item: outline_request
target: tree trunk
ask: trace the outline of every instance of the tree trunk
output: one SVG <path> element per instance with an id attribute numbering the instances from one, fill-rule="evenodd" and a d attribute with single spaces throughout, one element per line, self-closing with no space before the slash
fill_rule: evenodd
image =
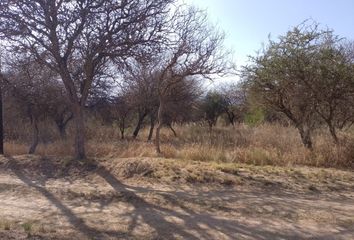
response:
<path id="1" fill-rule="evenodd" d="M 328 125 L 329 127 L 330 133 L 332 137 L 334 142 L 337 144 L 338 144 L 339 140 L 337 136 L 336 130 L 335 127 L 330 124 Z"/>
<path id="2" fill-rule="evenodd" d="M 309 128 L 305 127 L 306 128 L 303 127 L 299 128 L 299 131 L 303 145 L 307 148 L 311 150 L 313 149 L 313 146 L 311 136 L 311 132 Z"/>
<path id="3" fill-rule="evenodd" d="M 173 128 L 171 123 L 169 124 L 168 125 L 169 129 L 170 128 L 174 135 L 174 137 L 177 137 L 177 133 L 176 132 Z"/>
<path id="4" fill-rule="evenodd" d="M 212 122 L 208 122 L 209 128 L 209 142 L 211 146 L 213 142 L 212 139 L 212 133 L 213 123 Z"/>
<path id="5" fill-rule="evenodd" d="M 83 108 L 84 107 L 79 104 L 75 104 L 73 107 L 74 120 L 75 130 L 75 140 L 74 144 L 75 154 L 76 159 L 81 160 L 86 159 L 85 146 L 85 128 L 84 119 Z"/>
<path id="6" fill-rule="evenodd" d="M 230 124 L 234 127 L 235 123 L 234 125 L 235 119 L 235 114 L 232 112 L 226 111 Z"/>
<path id="7" fill-rule="evenodd" d="M 139 114 L 138 122 L 136 127 L 133 133 L 133 138 L 135 139 L 137 137 L 140 130 L 143 122 L 147 114 L 145 111 L 144 114 Z"/>
<path id="8" fill-rule="evenodd" d="M 150 128 L 148 137 L 148 141 L 151 141 L 153 135 L 155 124 L 155 117 L 152 115 L 150 119 Z"/>
<path id="9" fill-rule="evenodd" d="M 158 122 L 156 130 L 155 142 L 156 152 L 160 154 L 161 153 L 160 142 L 160 131 L 163 125 L 163 117 L 164 105 L 164 101 L 160 96 L 159 101 L 159 105 L 157 117 L 157 122 Z"/>
<path id="10" fill-rule="evenodd" d="M 32 117 L 31 121 L 32 123 L 33 137 L 32 135 L 33 140 L 32 138 L 32 143 L 29 149 L 29 154 L 34 154 L 38 145 L 39 141 L 39 132 L 37 120 L 35 117 Z"/>
<path id="11" fill-rule="evenodd" d="M 56 122 L 57 127 L 61 138 L 62 140 L 66 139 L 67 136 L 66 131 L 66 126 L 62 123 Z"/>
<path id="12" fill-rule="evenodd" d="M 67 138 L 66 128 L 68 123 L 72 120 L 73 116 L 73 114 L 71 114 L 66 120 L 64 115 L 64 117 L 59 117 L 56 119 L 55 120 L 56 125 L 58 129 L 61 139 L 64 140 Z"/>
<path id="13" fill-rule="evenodd" d="M 122 119 L 120 127 L 121 136 L 121 140 L 124 140 L 125 126 L 125 121 L 126 120 Z"/>
<path id="14" fill-rule="evenodd" d="M 125 136 L 124 135 L 125 129 L 123 128 L 120 129 L 121 133 L 121 140 L 124 140 Z"/>
<path id="15" fill-rule="evenodd" d="M 4 153 L 4 136 L 3 119 L 3 106 L 2 89 L 2 82 L 0 82 L 1 86 L 0 84 L 0 154 L 3 155 Z M 1 67 L 0 70 L 1 72 Z"/>

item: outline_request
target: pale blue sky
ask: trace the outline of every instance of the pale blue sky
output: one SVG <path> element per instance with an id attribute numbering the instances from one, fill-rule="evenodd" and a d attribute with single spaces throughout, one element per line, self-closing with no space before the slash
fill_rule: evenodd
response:
<path id="1" fill-rule="evenodd" d="M 247 61 L 247 55 L 252 55 L 261 48 L 262 42 L 266 42 L 269 34 L 274 38 L 281 34 L 283 34 L 293 26 L 296 26 L 305 20 L 310 18 L 326 27 L 333 29 L 337 35 L 350 39 L 354 39 L 354 0 L 183 0 L 187 3 L 191 3 L 204 9 L 207 9 L 211 21 L 217 23 L 224 30 L 227 35 L 226 45 L 234 49 L 236 63 L 239 67 Z"/>

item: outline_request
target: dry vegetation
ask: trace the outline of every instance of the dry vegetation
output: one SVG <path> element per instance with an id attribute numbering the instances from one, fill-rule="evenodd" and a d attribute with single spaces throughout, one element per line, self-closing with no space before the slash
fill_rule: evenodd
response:
<path id="1" fill-rule="evenodd" d="M 174 137 L 170 129 L 164 129 L 162 133 L 162 139 L 164 143 L 162 147 L 163 151 L 162 155 L 157 155 L 152 142 L 145 142 L 149 129 L 144 129 L 137 140 L 130 139 L 120 140 L 119 130 L 113 127 L 105 126 L 96 127 L 97 123 L 91 122 L 87 132 L 88 140 L 88 154 L 91 158 L 114 157 L 128 158 L 135 157 L 153 157 L 162 156 L 166 158 L 221 163 L 242 163 L 255 165 L 294 166 L 298 165 L 319 167 L 352 168 L 354 163 L 353 137 L 351 131 L 341 133 L 341 144 L 335 145 L 329 137 L 326 130 L 318 131 L 314 137 L 315 146 L 313 151 L 306 149 L 302 144 L 295 128 L 282 126 L 277 124 L 264 124 L 254 127 L 241 124 L 234 127 L 221 127 L 213 129 L 211 137 L 206 127 L 198 125 L 175 126 L 178 136 Z M 54 140 L 45 144 L 40 144 L 37 150 L 37 154 L 45 156 L 71 156 L 72 143 L 68 141 Z M 7 142 L 5 146 L 7 155 L 27 154 L 28 143 L 12 142 Z M 41 134 L 43 139 L 50 134 L 46 132 Z M 45 128 L 49 133 L 51 128 Z"/>
<path id="2" fill-rule="evenodd" d="M 7 239 L 106 239 L 276 239 L 302 239 L 308 237 L 317 237 L 321 239 L 349 239 L 353 237 L 353 197 L 354 183 L 352 149 L 349 143 L 353 142 L 350 131 L 340 134 L 341 144 L 336 146 L 330 141 L 325 130 L 316 132 L 313 152 L 304 147 L 295 128 L 272 124 L 264 124 L 253 127 L 241 124 L 234 127 L 215 127 L 210 137 L 207 126 L 197 125 L 174 126 L 179 135 L 175 138 L 168 128 L 162 130 L 162 154 L 157 154 L 153 142 L 145 142 L 149 129 L 143 129 L 137 139 L 120 140 L 119 129 L 89 121 L 87 134 L 89 162 L 72 161 L 70 141 L 65 142 L 50 138 L 55 130 L 48 125 L 40 134 L 42 142 L 37 149 L 37 155 L 27 155 L 28 142 L 8 142 L 5 147 L 7 154 L 15 157 L 0 157 L 0 238 Z M 27 133 L 23 125 L 13 132 Z M 68 130 L 70 140 L 71 126 Z"/>
<path id="3" fill-rule="evenodd" d="M 131 158 L 119 158 L 111 157 L 92 159 L 94 164 L 87 165 L 62 157 L 42 157 L 30 155 L 0 158 L 0 239 L 7 239 L 170 239 L 277 239 L 281 237 L 285 239 L 302 239 L 310 236 L 322 239 L 350 239 L 353 235 L 353 202 L 354 176 L 352 171 L 346 171 L 330 168 L 259 166 L 237 163 L 226 163 L 211 161 L 205 162 L 177 159 L 139 157 Z"/>
<path id="4" fill-rule="evenodd" d="M 319 23 L 306 21 L 275 40 L 271 39 L 247 65 L 236 69 L 231 51 L 224 46 L 225 34 L 215 25 L 208 22 L 207 12 L 176 0 L 93 0 L 87 1 L 65 0 L 0 0 L 0 38 L 4 46 L 0 46 L 0 154 L 0 188 L 0 239 L 262 239 L 354 239 L 354 127 L 354 43 L 334 34 L 332 30 L 320 28 Z M 231 76 L 241 80 L 210 89 L 205 86 L 205 81 Z M 5 155 L 2 147 L 5 140 Z"/>

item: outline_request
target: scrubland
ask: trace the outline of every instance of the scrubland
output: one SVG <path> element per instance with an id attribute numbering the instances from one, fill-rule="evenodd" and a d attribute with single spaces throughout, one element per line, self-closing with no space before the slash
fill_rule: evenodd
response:
<path id="1" fill-rule="evenodd" d="M 318 130 L 313 137 L 315 146 L 312 152 L 302 145 L 297 130 L 290 126 L 284 126 L 277 124 L 262 124 L 253 127 L 242 124 L 231 127 L 217 127 L 210 133 L 207 127 L 196 124 L 181 126 L 174 126 L 177 133 L 177 137 L 167 128 L 162 131 L 163 155 L 156 154 L 152 141 L 146 141 L 149 129 L 143 129 L 137 139 L 132 139 L 128 131 L 126 139 L 122 140 L 118 129 L 111 126 L 101 126 L 93 122 L 89 124 L 86 135 L 88 139 L 87 146 L 88 156 L 92 158 L 113 157 L 161 157 L 173 159 L 223 163 L 240 163 L 264 166 L 268 165 L 277 166 L 312 166 L 317 167 L 350 168 L 354 167 L 354 133 L 352 129 L 347 130 L 340 133 L 340 144 L 334 144 L 326 129 Z M 43 156 L 72 156 L 72 143 L 69 138 L 63 141 L 55 137 L 55 129 L 45 128 L 47 130 L 40 135 L 44 142 L 38 146 L 37 154 Z M 29 143 L 19 140 L 6 142 L 6 153 L 10 155 L 27 154 Z M 30 133 L 22 135 L 21 139 L 30 139 Z M 26 133 L 25 128 L 22 132 Z"/>
<path id="2" fill-rule="evenodd" d="M 252 127 L 242 124 L 231 127 L 218 126 L 210 133 L 206 127 L 200 125 L 174 126 L 177 137 L 167 128 L 162 131 L 162 154 L 156 154 L 153 142 L 146 142 L 148 130 L 144 128 L 137 139 L 129 138 L 129 130 L 125 140 L 121 140 L 119 131 L 113 127 L 99 126 L 89 122 L 87 148 L 89 159 L 85 162 L 73 160 L 71 156 L 70 129 L 67 141 L 51 137 L 56 129 L 46 128 L 53 132 L 41 132 L 42 141 L 35 155 L 27 155 L 26 134 L 22 137 L 23 141 L 8 141 L 5 147 L 7 155 L 0 160 L 0 239 L 239 239 L 350 239 L 354 237 L 354 187 L 352 134 L 350 130 L 340 133 L 341 142 L 337 145 L 332 143 L 325 129 L 315 132 L 313 152 L 304 148 L 295 129 L 291 127 L 274 124 L 264 124 Z M 19 126 L 18 131 L 26 133 L 25 126 Z"/>

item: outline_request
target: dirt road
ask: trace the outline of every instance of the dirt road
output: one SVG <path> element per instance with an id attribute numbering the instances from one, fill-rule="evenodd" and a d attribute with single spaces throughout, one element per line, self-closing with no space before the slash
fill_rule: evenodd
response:
<path id="1" fill-rule="evenodd" d="M 316 191 L 299 193 L 295 191 L 255 186 L 225 186 L 209 184 L 180 184 L 176 183 L 166 184 L 150 182 L 140 178 L 121 179 L 103 167 L 98 168 L 83 176 L 71 177 L 51 177 L 46 174 L 41 175 L 35 174 L 29 169 L 19 167 L 15 158 L 14 162 L 0 165 L 0 239 L 354 239 L 354 195 L 353 191 L 320 192 Z"/>

